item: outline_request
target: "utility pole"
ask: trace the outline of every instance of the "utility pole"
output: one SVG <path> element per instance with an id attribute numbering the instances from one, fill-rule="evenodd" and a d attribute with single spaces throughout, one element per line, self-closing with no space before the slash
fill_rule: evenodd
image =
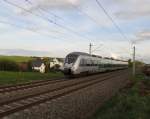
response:
<path id="1" fill-rule="evenodd" d="M 92 52 L 92 46 L 93 46 L 90 42 L 89 47 L 89 53 L 91 56 Z"/>
<path id="2" fill-rule="evenodd" d="M 135 76 L 135 66 L 136 68 L 135 64 L 136 66 L 135 61 L 135 45 L 133 45 L 133 76 Z"/>

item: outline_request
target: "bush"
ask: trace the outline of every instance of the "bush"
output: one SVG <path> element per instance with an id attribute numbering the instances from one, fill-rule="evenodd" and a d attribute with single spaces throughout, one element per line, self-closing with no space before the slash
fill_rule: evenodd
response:
<path id="1" fill-rule="evenodd" d="M 60 71 L 60 65 L 59 64 L 55 64 L 51 69 L 51 71 Z"/>
<path id="2" fill-rule="evenodd" d="M 0 70 L 3 71 L 19 71 L 19 67 L 17 63 L 13 61 L 9 60 L 1 60 L 0 63 Z"/>
<path id="3" fill-rule="evenodd" d="M 30 60 L 27 62 L 28 70 L 29 71 L 31 72 L 32 70 L 32 60 Z"/>

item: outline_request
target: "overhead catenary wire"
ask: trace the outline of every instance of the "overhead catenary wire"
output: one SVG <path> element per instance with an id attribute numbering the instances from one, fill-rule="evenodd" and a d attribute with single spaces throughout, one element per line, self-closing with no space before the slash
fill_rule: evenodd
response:
<path id="1" fill-rule="evenodd" d="M 65 20 L 61 17 L 57 15 L 52 12 L 48 11 L 43 8 L 39 7 L 39 9 L 40 9 L 46 13 L 51 15 L 64 21 Z M 25 2 L 30 3 L 28 4 L 33 5 L 33 3 L 29 0 L 25 0 Z"/>
<path id="2" fill-rule="evenodd" d="M 100 44 L 101 45 L 92 50 L 92 54 L 93 52 L 98 51 L 99 48 L 101 48 L 103 46 L 103 44 Z M 101 51 L 99 50 L 99 51 Z"/>
<path id="3" fill-rule="evenodd" d="M 20 28 L 20 29 L 23 29 L 28 31 L 33 32 L 39 35 L 42 35 L 42 36 L 47 36 L 52 38 L 59 39 L 61 39 L 55 36 L 52 36 L 53 35 L 45 34 L 45 33 L 38 32 L 37 30 L 31 29 L 17 24 L 11 23 L 7 21 L 4 21 L 4 20 L 0 20 L 0 24 L 6 24 L 7 25 L 13 26 L 13 27 Z M 65 40 L 64 38 L 63 40 Z M 62 38 L 61 38 L 62 39 Z"/>
<path id="4" fill-rule="evenodd" d="M 58 40 L 69 41 L 66 37 L 61 36 L 60 38 L 58 35 L 58 38 L 55 34 L 55 36 L 46 32 L 41 32 L 39 31 L 35 28 L 27 27 L 23 25 L 23 26 L 19 24 L 13 23 L 6 20 L 0 20 L 0 24 L 4 24 L 15 27 L 21 29 L 29 31 L 37 34 L 42 36 L 46 36 L 50 38 Z M 57 31 L 49 31 L 47 32 L 52 32 L 57 33 Z M 79 44 L 77 42 L 73 43 L 76 44 L 76 43 Z M 11 17 L 11 15 L 6 15 L 9 16 Z M 7 19 L 9 19 L 8 17 Z M 60 33 L 59 31 L 58 33 Z"/>
<path id="5" fill-rule="evenodd" d="M 45 17 L 44 18 L 44 19 L 49 20 L 51 20 L 49 18 Z M 57 23 L 52 20 L 51 22 L 53 22 L 53 24 L 57 24 Z M 38 14 L 38 18 L 40 16 L 41 17 L 43 16 L 39 15 Z M 66 29 L 69 31 L 70 31 L 70 29 Z M 65 27 L 62 25 L 59 26 L 62 27 L 60 26 Z M 35 14 L 31 12 L 31 13 L 35 15 Z M 28 11 L 26 8 L 25 12 L 27 10 Z M 6 1 L 8 0 L 3 0 Z M 21 9 L 22 9 L 22 8 L 21 7 Z M 116 23 L 116 25 L 117 25 L 117 24 Z M 118 26 L 118 28 L 119 28 L 119 27 Z M 120 30 L 121 30 L 121 29 L 120 28 Z M 58 25 L 59 25 L 59 24 L 58 24 Z"/>
<path id="6" fill-rule="evenodd" d="M 95 19 L 87 13 L 71 2 L 70 3 L 72 6 L 74 8 L 82 14 L 84 15 L 96 24 L 102 27 L 102 25 L 101 24 L 96 21 L 98 20 Z M 103 6 L 103 8 L 105 12 L 106 14 L 107 12 L 107 14 L 111 19 L 114 24 L 117 28 L 117 29 L 126 40 L 127 38 L 123 32 L 122 32 L 120 28 L 111 17 L 104 8 Z M 58 18 L 64 21 L 66 21 L 61 17 L 52 12 L 46 12 L 48 11 L 42 8 L 38 8 L 45 12 L 51 15 L 53 15 L 53 16 Z M 27 2 L 32 5 L 34 4 L 29 0 L 24 0 Z"/>
<path id="7" fill-rule="evenodd" d="M 98 23 L 96 19 L 91 16 L 86 12 L 84 11 L 79 7 L 72 3 L 70 4 L 78 11 L 82 14 L 84 15 L 92 21 L 98 25 L 102 27 L 102 25 Z M 103 9 L 104 13 L 108 16 L 106 17 L 110 17 L 109 18 L 114 25 L 121 35 L 122 37 L 123 35 L 123 38 L 128 40 L 128 39 L 125 35 L 120 28 L 115 22 L 113 19 L 108 13 L 102 5 L 100 4 Z M 95 50 L 94 49 L 94 51 L 95 51 Z M 97 51 L 97 50 L 96 49 L 96 51 Z"/>
<path id="8" fill-rule="evenodd" d="M 118 31 L 123 37 L 124 39 L 128 40 L 128 39 L 124 33 L 123 32 L 118 25 L 114 20 L 109 14 L 105 8 L 103 6 L 99 0 L 96 0 L 96 2 L 98 5 L 103 11 L 113 24 Z"/>
<path id="9" fill-rule="evenodd" d="M 66 22 L 66 21 L 64 18 L 50 11 L 48 11 L 45 9 L 41 7 L 37 8 L 39 9 L 45 13 L 46 13 L 53 16 L 53 17 L 57 17 L 56 18 L 63 21 L 64 22 Z M 34 4 L 30 1 L 32 0 L 24 0 L 27 2 L 31 5 L 32 5 Z M 70 24 L 72 26 L 73 26 L 75 25 L 70 22 L 68 23 L 68 20 L 67 23 Z M 90 41 L 92 40 L 86 37 L 84 38 L 86 38 Z M 74 5 L 70 2 L 70 3 L 72 6 Z M 76 32 L 74 33 L 78 35 L 78 33 Z M 69 30 L 70 30 L 70 28 L 66 29 Z M 82 37 L 80 34 L 79 35 Z M 74 32 L 73 30 L 72 32 Z M 86 36 L 88 36 L 87 34 Z M 42 13 L 41 12 L 41 14 L 42 14 Z M 88 15 L 87 14 L 87 16 L 88 16 Z M 90 16 L 89 15 L 89 17 L 90 17 Z M 91 19 L 92 19 L 92 18 L 91 17 Z M 94 22 L 94 19 L 93 20 Z M 95 21 L 96 23 L 96 20 Z M 56 23 L 56 22 L 55 21 L 55 23 Z"/>
<path id="10" fill-rule="evenodd" d="M 16 27 L 16 28 L 20 28 L 26 30 L 31 31 L 35 33 L 39 33 L 37 31 L 23 26 L 16 24 L 8 22 L 9 21 L 0 20 L 0 24 L 4 24 Z"/>
<path id="11" fill-rule="evenodd" d="M 101 24 L 94 18 L 87 13 L 83 10 L 81 9 L 77 6 L 71 2 L 70 3 L 73 8 L 74 9 L 75 9 L 80 13 L 86 17 L 91 21 L 104 29 L 106 28 Z M 43 8 L 39 7 L 38 9 L 40 9 L 44 12 L 53 16 L 60 19 L 65 22 L 65 19 L 61 17 L 50 11 L 48 11 Z M 24 0 L 27 2 L 31 5 L 32 5 L 34 4 L 30 1 L 32 0 Z M 72 24 L 70 25 L 75 26 L 71 23 L 68 24 Z M 106 32 L 109 32 L 110 34 L 110 32 L 106 30 Z"/>
<path id="12" fill-rule="evenodd" d="M 103 26 L 99 23 L 98 23 L 96 19 L 91 16 L 86 12 L 74 4 L 72 3 L 70 3 L 74 9 L 75 9 L 80 13 L 83 15 L 85 15 L 88 19 L 89 17 L 89 21 L 90 20 L 101 27 Z"/>
<path id="13" fill-rule="evenodd" d="M 37 8 L 44 12 L 50 15 L 52 15 L 52 16 L 57 18 L 58 19 L 64 21 L 62 22 L 66 22 L 66 20 L 62 17 L 50 11 L 48 11 L 45 9 L 41 7 Z M 32 5 L 34 4 L 30 1 L 32 0 L 24 0 L 27 2 L 31 5 Z M 75 25 L 70 22 L 69 23 L 69 24 L 73 26 Z M 70 3 L 72 6 L 74 5 L 70 2 Z M 77 33 L 78 36 L 78 33 L 77 32 L 74 33 L 76 34 Z M 90 40 L 89 38 L 85 37 L 86 38 Z M 89 17 L 91 16 L 86 15 Z M 68 30 L 70 30 L 69 28 Z M 74 32 L 73 30 L 72 32 Z M 84 13 L 83 12 L 83 14 L 84 14 Z M 86 13 L 85 12 L 85 14 L 86 14 Z M 91 18 L 92 20 L 92 17 Z M 93 20 L 94 22 L 94 19 Z M 95 21 L 96 23 L 96 20 Z M 68 22 L 68 21 L 67 20 L 67 22 Z M 55 23 L 56 23 L 56 22 L 55 21 Z M 81 35 L 81 37 L 82 37 L 82 36 Z"/>
<path id="14" fill-rule="evenodd" d="M 90 40 L 92 40 L 85 37 L 77 32 L 69 28 L 57 23 L 50 19 L 46 17 L 40 16 L 42 15 L 35 14 L 29 10 L 26 9 L 18 5 L 8 1 L 9 0 L 2 0 L 5 2 L 20 9 L 21 9 L 26 12 L 30 14 L 40 18 L 49 22 L 50 23 L 55 25 L 70 32 L 71 32 L 76 35 L 76 36 L 81 37 L 87 40 L 87 39 Z"/>
<path id="15" fill-rule="evenodd" d="M 120 28 L 113 19 L 108 13 L 106 10 L 98 0 L 96 0 L 96 1 L 100 7 L 101 7 L 104 12 L 114 25 L 116 28 L 125 39 L 127 39 L 127 38 Z M 101 25 L 95 20 L 97 19 L 95 19 L 87 13 L 85 12 L 81 9 L 71 2 L 69 3 L 71 4 L 73 8 L 77 9 L 80 13 L 86 16 L 92 21 L 98 25 Z M 49 14 L 53 15 L 53 16 L 58 18 L 64 21 L 65 20 L 61 17 L 51 12 L 47 12 L 45 9 L 41 8 L 40 7 L 41 10 L 48 13 Z M 27 2 L 32 5 L 32 2 L 29 0 L 24 0 Z"/>

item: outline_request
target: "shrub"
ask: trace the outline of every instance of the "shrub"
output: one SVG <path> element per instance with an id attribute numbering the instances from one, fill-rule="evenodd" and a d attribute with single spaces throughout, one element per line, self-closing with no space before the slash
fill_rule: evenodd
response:
<path id="1" fill-rule="evenodd" d="M 19 71 L 19 67 L 17 63 L 13 61 L 9 60 L 0 60 L 0 70 L 3 71 Z"/>
<path id="2" fill-rule="evenodd" d="M 30 60 L 27 62 L 28 70 L 29 71 L 31 72 L 32 70 L 32 60 Z"/>

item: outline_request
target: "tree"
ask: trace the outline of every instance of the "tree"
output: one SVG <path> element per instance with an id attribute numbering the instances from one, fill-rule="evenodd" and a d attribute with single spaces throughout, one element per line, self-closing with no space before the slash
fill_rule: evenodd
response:
<path id="1" fill-rule="evenodd" d="M 9 60 L 8 60 L 4 59 L 6 60 L 1 60 L 0 63 L 0 70 L 3 71 L 19 71 L 19 66 L 16 62 Z"/>
<path id="2" fill-rule="evenodd" d="M 28 66 L 28 71 L 32 71 L 32 60 L 29 60 L 27 64 Z"/>
<path id="3" fill-rule="evenodd" d="M 128 66 L 131 67 L 132 67 L 133 63 L 130 58 L 128 61 Z"/>
<path id="4" fill-rule="evenodd" d="M 44 57 L 46 58 L 43 58 L 43 61 L 46 67 L 45 66 L 45 70 L 46 74 L 48 72 L 50 72 L 50 59 L 48 57 Z"/>

